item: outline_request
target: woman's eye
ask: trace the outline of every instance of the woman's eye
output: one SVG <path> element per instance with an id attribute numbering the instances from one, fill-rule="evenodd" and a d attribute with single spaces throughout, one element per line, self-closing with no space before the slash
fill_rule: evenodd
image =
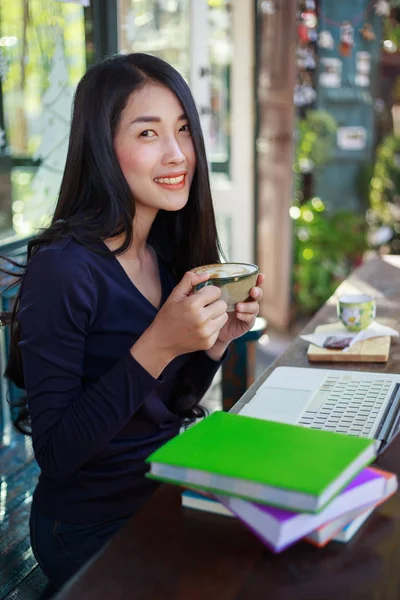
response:
<path id="1" fill-rule="evenodd" d="M 139 135 L 142 137 L 150 138 L 155 136 L 156 135 L 154 131 L 152 130 L 145 130 Z"/>
<path id="2" fill-rule="evenodd" d="M 180 131 L 185 132 L 186 134 L 186 132 L 190 133 L 190 128 L 189 124 L 187 124 L 183 125 L 180 129 Z"/>

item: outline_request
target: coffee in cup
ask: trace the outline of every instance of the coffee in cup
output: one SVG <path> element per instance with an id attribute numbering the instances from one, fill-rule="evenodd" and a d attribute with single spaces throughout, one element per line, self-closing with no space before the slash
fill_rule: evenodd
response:
<path id="1" fill-rule="evenodd" d="M 236 303 L 246 301 L 249 297 L 251 288 L 256 285 L 259 269 L 257 265 L 246 263 L 235 263 L 231 262 L 227 263 L 220 263 L 200 266 L 190 270 L 198 274 L 208 273 L 211 277 L 206 281 L 193 287 L 194 293 L 207 285 L 215 285 L 221 289 L 221 297 L 228 305 L 228 312 L 234 311 Z"/>

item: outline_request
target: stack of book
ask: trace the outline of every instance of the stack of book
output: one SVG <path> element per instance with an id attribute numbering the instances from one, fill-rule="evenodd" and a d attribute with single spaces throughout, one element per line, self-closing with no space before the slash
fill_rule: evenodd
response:
<path id="1" fill-rule="evenodd" d="M 260 539 L 275 552 L 279 552 L 303 538 L 316 545 L 323 546 L 332 538 L 347 542 L 375 508 L 397 490 L 397 479 L 395 475 L 367 466 L 376 458 L 376 446 L 373 440 L 253 418 L 224 412 L 215 412 L 160 448 L 147 459 L 150 464 L 149 477 L 191 488 L 183 493 L 183 504 L 197 508 L 236 516 Z"/>

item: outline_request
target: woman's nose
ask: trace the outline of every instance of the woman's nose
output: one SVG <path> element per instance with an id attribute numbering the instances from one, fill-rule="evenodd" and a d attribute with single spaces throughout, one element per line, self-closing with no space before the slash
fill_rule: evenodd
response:
<path id="1" fill-rule="evenodd" d="M 180 164 L 185 161 L 185 155 L 182 150 L 177 140 L 172 137 L 166 144 L 164 151 L 164 155 L 163 162 L 166 164 L 171 163 Z"/>

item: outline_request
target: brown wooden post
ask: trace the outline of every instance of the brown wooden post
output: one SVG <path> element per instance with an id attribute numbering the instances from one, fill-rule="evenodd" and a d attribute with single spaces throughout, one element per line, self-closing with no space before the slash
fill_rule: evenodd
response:
<path id="1" fill-rule="evenodd" d="M 258 64 L 257 81 L 258 127 L 256 146 L 256 163 L 257 191 L 256 205 L 257 225 L 257 261 L 261 270 L 266 276 L 261 312 L 270 325 L 283 329 L 288 326 L 290 317 L 292 229 L 289 214 L 293 193 L 293 178 L 294 110 L 293 97 L 296 69 L 296 20 L 297 0 L 280 0 L 275 2 L 276 10 L 272 15 L 262 11 L 263 2 L 259 2 L 257 20 L 258 34 Z"/>

